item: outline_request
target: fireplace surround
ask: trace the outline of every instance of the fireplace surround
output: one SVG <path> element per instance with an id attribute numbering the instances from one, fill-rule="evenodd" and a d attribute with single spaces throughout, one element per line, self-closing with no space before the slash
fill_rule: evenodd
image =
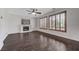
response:
<path id="1" fill-rule="evenodd" d="M 21 25 L 21 33 L 30 32 L 30 25 Z"/>
<path id="2" fill-rule="evenodd" d="M 28 32 L 30 31 L 30 19 L 22 19 L 21 22 L 21 33 Z"/>

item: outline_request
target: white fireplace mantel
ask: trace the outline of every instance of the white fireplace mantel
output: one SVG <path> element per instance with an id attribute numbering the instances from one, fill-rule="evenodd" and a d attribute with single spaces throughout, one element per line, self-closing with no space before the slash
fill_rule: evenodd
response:
<path id="1" fill-rule="evenodd" d="M 30 32 L 31 30 L 31 25 L 21 25 L 21 33 Z M 27 31 L 23 31 L 23 27 L 25 26 L 29 26 L 29 30 Z"/>

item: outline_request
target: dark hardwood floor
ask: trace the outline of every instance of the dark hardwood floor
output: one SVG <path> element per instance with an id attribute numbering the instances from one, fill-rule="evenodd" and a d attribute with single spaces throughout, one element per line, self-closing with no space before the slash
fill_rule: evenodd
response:
<path id="1" fill-rule="evenodd" d="M 22 34 L 21 33 L 13 34 L 9 34 L 7 37 L 4 41 L 4 45 L 1 50 L 2 51 L 79 51 L 79 42 L 69 39 L 57 36 L 48 34 L 46 33 L 35 31 L 33 32 L 26 33 Z"/>

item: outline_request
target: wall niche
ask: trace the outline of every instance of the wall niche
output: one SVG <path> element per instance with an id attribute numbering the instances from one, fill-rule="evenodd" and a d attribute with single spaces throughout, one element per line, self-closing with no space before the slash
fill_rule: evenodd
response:
<path id="1" fill-rule="evenodd" d="M 22 19 L 21 22 L 22 25 L 30 25 L 30 19 Z"/>

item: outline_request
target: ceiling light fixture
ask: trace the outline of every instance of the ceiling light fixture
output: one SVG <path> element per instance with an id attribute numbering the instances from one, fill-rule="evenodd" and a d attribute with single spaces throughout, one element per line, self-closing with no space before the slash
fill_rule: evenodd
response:
<path id="1" fill-rule="evenodd" d="M 35 15 L 37 13 L 33 12 L 32 14 Z"/>

